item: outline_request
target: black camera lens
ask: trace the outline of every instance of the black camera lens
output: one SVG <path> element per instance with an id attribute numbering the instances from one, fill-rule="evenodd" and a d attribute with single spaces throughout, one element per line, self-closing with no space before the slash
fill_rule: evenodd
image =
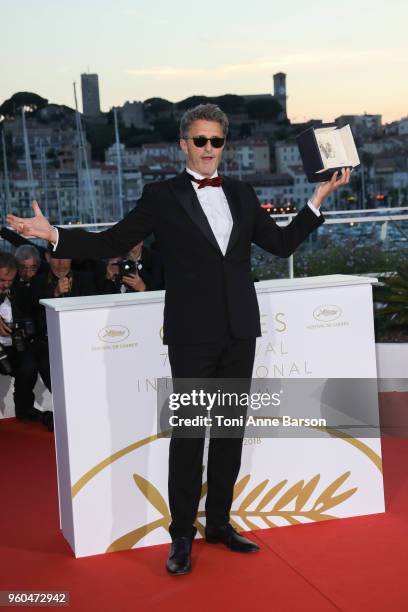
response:
<path id="1" fill-rule="evenodd" d="M 137 269 L 136 262 L 132 260 L 128 259 L 130 260 L 124 260 L 120 263 L 119 270 L 119 275 L 120 279 L 124 276 L 128 276 L 137 273 Z"/>
<path id="2" fill-rule="evenodd" d="M 26 319 L 24 322 L 24 329 L 25 335 L 28 339 L 29 338 L 33 337 L 35 334 L 35 325 L 33 320 L 31 319 Z"/>

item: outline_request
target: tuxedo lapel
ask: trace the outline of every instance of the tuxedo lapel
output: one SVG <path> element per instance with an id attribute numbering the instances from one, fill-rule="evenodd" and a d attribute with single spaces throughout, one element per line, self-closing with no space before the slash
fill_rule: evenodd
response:
<path id="1" fill-rule="evenodd" d="M 188 215 L 198 228 L 205 236 L 212 245 L 221 253 L 219 246 L 206 216 L 200 204 L 194 189 L 185 171 L 174 180 L 172 185 L 178 201 Z"/>
<path id="2" fill-rule="evenodd" d="M 242 220 L 241 201 L 239 196 L 239 192 L 236 186 L 228 177 L 224 177 L 222 187 L 228 202 L 233 221 L 233 226 L 227 248 L 227 252 L 233 247 L 237 240 L 239 235 L 239 230 Z"/>

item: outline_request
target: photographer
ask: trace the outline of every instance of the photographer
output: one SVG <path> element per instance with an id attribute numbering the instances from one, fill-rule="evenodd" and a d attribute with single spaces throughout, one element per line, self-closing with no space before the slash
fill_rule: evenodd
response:
<path id="1" fill-rule="evenodd" d="M 37 332 L 33 347 L 34 354 L 44 383 L 51 393 L 51 384 L 46 316 L 44 307 L 38 301 L 47 298 L 54 298 L 75 297 L 96 294 L 95 286 L 90 274 L 83 272 L 72 271 L 72 259 L 57 259 L 52 257 L 51 249 L 48 249 L 45 256 L 49 266 L 49 273 L 38 275 L 32 283 L 32 291 L 33 313 Z M 44 422 L 51 432 L 53 428 L 53 415 L 48 410 L 44 415 Z"/>
<path id="2" fill-rule="evenodd" d="M 30 305 L 31 301 L 24 298 L 15 281 L 17 272 L 17 261 L 13 255 L 0 251 L 0 373 L 14 377 L 14 394 L 15 414 L 18 419 L 40 420 L 41 412 L 33 407 L 35 398 L 33 390 L 37 380 L 38 372 L 35 358 L 32 349 L 32 343 L 34 335 L 34 327 Z"/>
<path id="3" fill-rule="evenodd" d="M 17 258 L 17 252 L 25 253 L 24 258 L 34 257 L 39 257 L 39 272 L 42 273 L 48 270 L 48 265 L 45 258 L 45 254 L 47 250 L 45 247 L 36 245 L 31 241 L 6 227 L 0 227 L 0 237 L 4 240 L 8 242 L 16 248 L 15 255 Z M 29 255 L 30 251 L 22 251 L 21 247 L 30 247 L 35 249 L 37 255 L 34 255 L 34 251 L 31 251 L 31 255 Z"/>
<path id="4" fill-rule="evenodd" d="M 103 294 L 136 292 L 140 292 L 163 289 L 164 288 L 163 275 L 163 268 L 160 255 L 144 246 L 142 241 L 133 247 L 125 258 L 116 257 L 107 260 L 105 277 L 101 283 L 98 283 L 99 292 Z"/>
<path id="5" fill-rule="evenodd" d="M 32 245 L 23 245 L 16 248 L 14 255 L 17 261 L 18 271 L 17 279 L 21 282 L 19 283 L 24 286 L 29 289 L 34 278 L 40 270 L 41 262 L 40 254 L 37 248 Z"/>
<path id="6" fill-rule="evenodd" d="M 32 284 L 36 315 L 43 313 L 40 329 L 46 333 L 45 316 L 45 312 L 43 307 L 38 304 L 39 300 L 45 298 L 78 297 L 78 296 L 95 295 L 96 291 L 92 276 L 86 272 L 80 272 L 72 269 L 72 259 L 57 259 L 53 257 L 52 247 L 49 247 L 45 256 L 50 269 L 47 273 L 38 275 L 34 280 Z"/>

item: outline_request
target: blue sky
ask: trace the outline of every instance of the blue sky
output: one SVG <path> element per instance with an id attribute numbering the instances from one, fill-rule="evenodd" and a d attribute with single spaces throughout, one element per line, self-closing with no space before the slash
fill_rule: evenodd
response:
<path id="1" fill-rule="evenodd" d="M 272 90 L 272 73 L 284 70 L 288 76 L 288 114 L 296 122 L 312 117 L 330 120 L 343 113 L 382 113 L 385 121 L 390 121 L 408 115 L 408 2 L 404 0 L 361 0 L 332 2 L 317 0 L 284 0 L 278 3 L 265 0 L 225 2 L 210 0 L 205 2 L 152 0 L 143 2 L 135 0 L 69 0 L 44 0 L 40 3 L 0 0 L 2 31 L 1 37 L 0 102 L 21 90 L 33 91 L 55 102 L 73 106 L 72 82 L 88 69 L 99 74 L 102 110 L 106 110 L 127 100 L 142 100 L 156 95 L 176 101 L 194 94 L 217 95 L 225 93 L 264 93 Z"/>

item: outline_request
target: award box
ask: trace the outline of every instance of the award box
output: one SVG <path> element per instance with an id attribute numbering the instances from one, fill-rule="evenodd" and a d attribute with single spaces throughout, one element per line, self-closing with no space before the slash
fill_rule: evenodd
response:
<path id="1" fill-rule="evenodd" d="M 306 130 L 297 136 L 297 141 L 305 172 L 310 183 L 325 181 L 330 180 L 335 171 L 339 171 L 343 168 L 355 168 L 359 166 L 360 162 L 359 157 L 350 125 L 346 125 L 340 128 L 335 124 L 324 124 L 319 127 L 313 127 Z"/>

